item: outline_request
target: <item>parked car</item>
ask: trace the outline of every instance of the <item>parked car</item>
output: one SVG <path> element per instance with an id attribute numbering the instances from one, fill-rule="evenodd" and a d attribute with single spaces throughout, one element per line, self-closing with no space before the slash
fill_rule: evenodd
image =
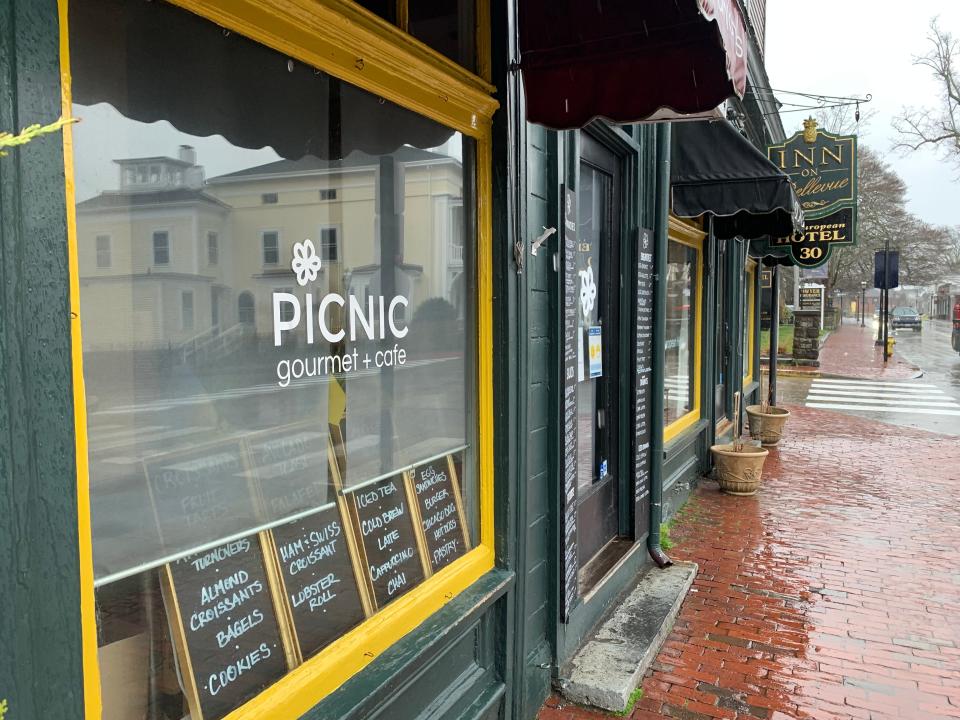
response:
<path id="1" fill-rule="evenodd" d="M 895 330 L 899 328 L 910 328 L 919 333 L 922 329 L 922 324 L 920 316 L 914 308 L 902 306 L 904 307 L 897 307 L 892 311 L 890 320 L 891 328 Z"/>

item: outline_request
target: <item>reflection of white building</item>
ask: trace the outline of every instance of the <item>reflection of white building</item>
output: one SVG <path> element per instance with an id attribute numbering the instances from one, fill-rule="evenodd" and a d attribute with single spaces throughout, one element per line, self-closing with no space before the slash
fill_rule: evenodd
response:
<path id="1" fill-rule="evenodd" d="M 229 259 L 222 250 L 229 247 L 229 207 L 203 188 L 203 170 L 195 165 L 192 149 L 183 146 L 178 158 L 153 157 L 117 161 L 120 178 L 119 190 L 104 193 L 78 204 L 77 212 L 82 305 L 97 307 L 98 324 L 83 326 L 85 345 L 89 348 L 109 349 L 117 346 L 146 348 L 181 342 L 220 322 L 224 296 L 229 292 Z"/>
<path id="2" fill-rule="evenodd" d="M 392 286 L 410 299 L 409 314 L 427 298 L 440 297 L 450 301 L 462 314 L 464 225 L 461 164 L 455 158 L 403 146 L 386 160 L 358 152 L 336 162 L 308 156 L 296 161 L 282 160 L 206 180 L 192 148 L 181 146 L 178 158 L 155 157 L 118 160 L 120 187 L 77 204 L 82 306 L 96 306 L 97 325 L 83 324 L 84 345 L 87 349 L 197 347 L 232 334 L 272 332 L 272 292 L 312 292 L 316 302 L 324 292 L 351 292 L 361 297 L 380 293 L 385 281 L 381 273 L 382 228 L 387 228 L 394 246 Z M 290 268 L 293 243 L 311 238 L 323 263 L 317 282 L 301 291 Z M 380 195 L 393 191 L 395 208 L 390 218 L 381 217 Z"/>

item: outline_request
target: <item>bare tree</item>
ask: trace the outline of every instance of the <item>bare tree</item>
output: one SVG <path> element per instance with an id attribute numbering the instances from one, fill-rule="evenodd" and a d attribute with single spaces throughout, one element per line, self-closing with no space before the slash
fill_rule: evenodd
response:
<path id="1" fill-rule="evenodd" d="M 888 245 L 890 249 L 899 251 L 901 280 L 902 284 L 923 285 L 932 283 L 945 275 L 960 269 L 960 229 L 930 225 L 908 211 L 906 202 L 907 188 L 901 177 L 874 151 L 862 144 L 859 148 L 858 179 L 858 246 L 833 249 L 827 272 L 831 287 L 852 292 L 858 290 L 860 281 L 873 279 L 874 251 Z"/>
<path id="2" fill-rule="evenodd" d="M 869 126 L 876 113 L 874 109 L 861 109 L 848 103 L 817 110 L 815 114 L 819 127 L 828 132 L 839 135 L 857 135 Z M 858 109 L 860 113 L 858 120 L 857 116 Z"/>
<path id="3" fill-rule="evenodd" d="M 892 122 L 900 137 L 894 148 L 906 153 L 928 146 L 938 149 L 944 158 L 960 170 L 960 41 L 949 32 L 940 27 L 936 18 L 931 21 L 928 39 L 932 47 L 928 53 L 914 58 L 914 64 L 929 69 L 940 87 L 939 102 L 935 108 L 907 108 Z"/>

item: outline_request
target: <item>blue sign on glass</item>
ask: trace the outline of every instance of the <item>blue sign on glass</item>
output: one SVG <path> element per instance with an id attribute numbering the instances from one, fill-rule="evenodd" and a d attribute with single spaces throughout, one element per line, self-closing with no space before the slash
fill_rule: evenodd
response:
<path id="1" fill-rule="evenodd" d="M 602 351 L 601 326 L 591 326 L 588 330 L 588 337 L 589 375 L 590 379 L 602 376 Z"/>

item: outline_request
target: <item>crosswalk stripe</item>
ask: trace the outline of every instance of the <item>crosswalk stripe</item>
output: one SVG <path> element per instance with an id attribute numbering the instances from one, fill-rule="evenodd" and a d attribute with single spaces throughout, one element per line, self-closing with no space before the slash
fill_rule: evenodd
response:
<path id="1" fill-rule="evenodd" d="M 818 378 L 811 383 L 805 402 L 806 407 L 864 412 L 901 413 L 919 415 L 960 416 L 960 403 L 933 384 L 925 383 L 916 384 L 911 381 L 894 382 L 832 378 Z"/>
<path id="2" fill-rule="evenodd" d="M 846 390 L 852 388 L 859 390 L 868 390 L 876 392 L 928 393 L 929 392 L 941 392 L 940 389 L 932 385 L 870 385 L 850 382 L 844 383 L 826 383 L 821 380 L 814 380 L 812 384 L 817 387 L 827 388 L 839 390 Z"/>
<path id="3" fill-rule="evenodd" d="M 960 409 L 956 410 L 927 408 L 902 408 L 879 406 L 858 405 L 837 403 L 808 402 L 805 406 L 814 408 L 844 410 L 869 411 L 889 413 L 896 413 L 900 412 L 904 413 L 934 415 L 955 416 L 960 416 Z"/>
<path id="4" fill-rule="evenodd" d="M 894 382 L 831 378 L 818 378 L 813 381 L 819 384 L 835 384 L 840 385 L 853 384 L 863 386 L 886 386 L 900 389 L 919 388 L 936 388 L 936 386 L 931 384 L 920 384 L 909 381 Z"/>
<path id="5" fill-rule="evenodd" d="M 919 401 L 911 399 L 891 399 L 860 397 L 848 398 L 831 395 L 821 395 L 810 393 L 807 400 L 824 401 L 828 402 L 833 401 L 848 403 L 861 403 L 885 405 L 898 405 L 920 407 L 951 407 L 960 408 L 960 404 L 951 401 L 946 402 Z"/>
<path id="6" fill-rule="evenodd" d="M 860 396 L 869 397 L 890 397 L 916 399 L 943 400 L 946 396 L 941 392 L 929 391 L 925 393 L 901 393 L 890 390 L 838 390 L 831 388 L 826 388 L 817 386 L 810 389 L 809 393 L 825 393 L 830 395 L 856 397 Z"/>

